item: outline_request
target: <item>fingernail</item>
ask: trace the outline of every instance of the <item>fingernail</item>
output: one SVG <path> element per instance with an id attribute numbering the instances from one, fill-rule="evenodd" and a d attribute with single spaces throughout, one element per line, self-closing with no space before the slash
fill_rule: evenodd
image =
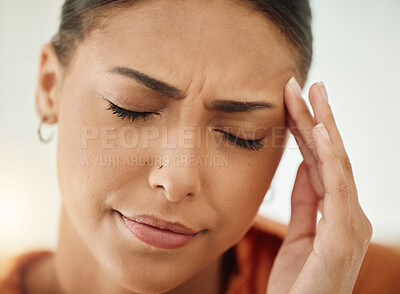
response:
<path id="1" fill-rule="evenodd" d="M 330 102 L 328 100 L 328 95 L 326 89 L 326 88 L 323 82 L 321 81 L 322 82 L 318 82 L 319 87 L 319 91 L 322 98 L 324 98 L 326 102 Z"/>
<path id="2" fill-rule="evenodd" d="M 289 81 L 290 82 L 288 82 L 290 86 L 298 98 L 301 98 L 302 92 L 301 88 L 297 81 L 293 76 Z"/>
<path id="3" fill-rule="evenodd" d="M 316 127 L 321 134 L 328 140 L 330 141 L 330 138 L 328 133 L 323 123 L 318 123 L 320 124 L 316 125 Z"/>

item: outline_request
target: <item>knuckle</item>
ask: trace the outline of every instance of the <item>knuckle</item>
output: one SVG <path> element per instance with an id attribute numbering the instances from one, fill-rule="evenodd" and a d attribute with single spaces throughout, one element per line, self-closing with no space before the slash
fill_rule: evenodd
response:
<path id="1" fill-rule="evenodd" d="M 365 225 L 367 233 L 367 236 L 368 240 L 371 240 L 373 232 L 373 228 L 371 223 L 369 219 L 365 216 Z"/>
<path id="2" fill-rule="evenodd" d="M 370 221 L 363 211 L 361 207 L 360 206 L 359 210 L 361 214 L 360 220 L 361 226 L 363 230 L 363 235 L 365 239 L 371 240 L 373 232 L 373 228 L 371 223 Z"/>
<path id="3" fill-rule="evenodd" d="M 348 197 L 350 196 L 350 189 L 348 184 L 343 178 L 341 181 L 340 179 L 338 183 L 337 184 L 337 189 L 340 194 L 347 198 Z"/>
<path id="4" fill-rule="evenodd" d="M 371 239 L 372 235 L 372 226 L 368 219 L 364 216 L 360 221 L 361 222 L 356 222 L 360 225 L 353 225 L 353 231 L 352 235 L 353 235 L 355 249 L 360 250 L 363 252 L 367 249 Z"/>
<path id="5" fill-rule="evenodd" d="M 359 253 L 362 254 L 366 252 L 370 243 L 370 238 L 365 237 L 360 239 L 357 247 L 356 248 L 357 252 L 361 252 Z"/>
<path id="6" fill-rule="evenodd" d="M 349 222 L 348 228 L 342 231 L 340 242 L 336 243 L 335 249 L 336 259 L 339 264 L 343 266 L 351 266 L 362 261 L 366 253 L 369 246 L 372 232 L 372 227 L 369 221 L 366 217 L 362 217 L 363 224 L 354 220 Z"/>

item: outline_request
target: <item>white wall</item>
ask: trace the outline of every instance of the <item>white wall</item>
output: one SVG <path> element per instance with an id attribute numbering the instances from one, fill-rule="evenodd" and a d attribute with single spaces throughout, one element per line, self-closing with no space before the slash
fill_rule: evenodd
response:
<path id="1" fill-rule="evenodd" d="M 397 153 L 400 148 L 400 87 L 400 21 L 398 15 L 400 11 L 400 0 L 372 1 L 350 0 L 313 0 L 312 4 L 314 19 L 314 62 L 304 94 L 308 93 L 309 83 L 321 80 L 326 84 L 335 116 L 353 166 L 361 204 L 374 226 L 373 240 L 387 243 L 400 244 L 400 191 L 398 184 L 400 180 L 400 157 Z M 30 248 L 56 245 L 59 210 L 61 204 L 56 175 L 56 139 L 48 145 L 39 144 L 36 133 L 38 122 L 34 110 L 34 94 L 40 45 L 50 39 L 56 30 L 62 0 L 0 0 L 0 260 L 7 255 Z M 288 222 L 290 213 L 290 194 L 297 168 L 302 158 L 292 136 L 273 182 L 274 188 L 272 199 L 267 198 L 261 208 L 262 213 L 279 221 Z"/>
<path id="2" fill-rule="evenodd" d="M 398 153 L 400 149 L 400 20 L 400 0 L 371 1 L 349 0 L 311 0 L 314 18 L 313 24 L 314 40 L 314 60 L 307 83 L 303 92 L 305 98 L 311 83 L 322 80 L 327 88 L 331 105 L 348 154 L 352 163 L 361 206 L 371 221 L 374 229 L 373 240 L 387 243 L 400 244 L 400 157 Z M 272 200 L 267 199 L 261 209 L 263 213 L 283 222 L 288 222 L 290 215 L 290 194 L 297 168 L 302 159 L 292 135 L 288 144 L 293 147 L 287 149 L 273 181 L 275 193 Z"/>

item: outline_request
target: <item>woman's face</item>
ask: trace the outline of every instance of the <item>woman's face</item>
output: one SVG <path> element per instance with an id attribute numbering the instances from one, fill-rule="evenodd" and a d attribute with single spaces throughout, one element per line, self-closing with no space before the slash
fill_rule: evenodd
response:
<path id="1" fill-rule="evenodd" d="M 57 92 L 59 136 L 58 153 L 59 182 L 65 208 L 72 223 L 86 245 L 107 272 L 123 285 L 134 291 L 165 291 L 175 287 L 187 280 L 237 242 L 249 229 L 272 179 L 282 155 L 287 138 L 283 93 L 286 81 L 297 72 L 295 56 L 278 31 L 261 13 L 229 1 L 146 1 L 137 6 L 114 10 L 107 17 L 103 26 L 98 27 L 78 46 Z M 199 233 L 185 246 L 169 249 L 152 246 L 134 237 L 123 223 L 121 215 L 130 216 L 147 214 L 173 222 L 179 222 Z M 260 139 L 265 148 L 251 151 L 228 140 L 221 131 L 243 139 Z M 109 101 L 121 108 L 131 111 L 156 113 L 145 118 L 139 117 L 132 121 L 130 114 L 123 120 L 109 108 Z M 137 71 L 170 86 L 160 85 L 134 75 Z M 262 102 L 264 105 L 239 104 L 242 102 Z M 155 166 L 161 162 L 165 165 L 160 170 Z"/>

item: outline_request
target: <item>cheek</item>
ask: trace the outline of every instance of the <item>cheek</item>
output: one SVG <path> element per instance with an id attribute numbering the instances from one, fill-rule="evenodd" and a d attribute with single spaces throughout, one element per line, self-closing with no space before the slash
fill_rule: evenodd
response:
<path id="1" fill-rule="evenodd" d="M 263 200 L 273 178 L 282 156 L 287 137 L 285 135 L 271 145 L 272 139 L 267 141 L 266 149 L 257 154 L 252 154 L 248 157 L 238 156 L 230 156 L 227 169 L 219 172 L 214 172 L 215 184 L 219 189 L 215 193 L 215 203 L 213 205 L 218 208 L 218 214 L 223 221 L 222 226 L 224 230 L 230 236 L 224 236 L 232 241 L 236 239 L 247 231 Z"/>
<path id="2" fill-rule="evenodd" d="M 112 196 L 115 190 L 129 182 L 133 185 L 135 180 L 141 178 L 134 175 L 141 174 L 142 166 L 122 166 L 121 162 L 133 153 L 137 154 L 141 150 L 115 147 L 117 132 L 112 130 L 116 122 L 98 98 L 72 91 L 63 96 L 60 104 L 58 126 L 59 124 L 58 141 L 58 173 L 60 188 L 64 202 L 69 212 L 88 224 L 96 226 L 101 222 L 105 214 L 112 209 Z M 79 89 L 79 86 L 70 86 L 69 89 Z"/>

